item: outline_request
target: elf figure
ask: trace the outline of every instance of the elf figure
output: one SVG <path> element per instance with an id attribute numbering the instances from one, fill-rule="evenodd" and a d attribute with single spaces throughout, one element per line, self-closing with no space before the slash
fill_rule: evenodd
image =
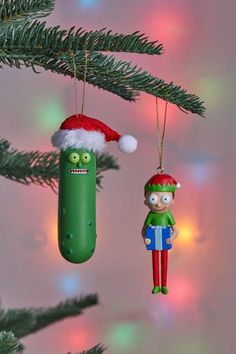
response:
<path id="1" fill-rule="evenodd" d="M 181 187 L 172 176 L 166 174 L 158 173 L 151 177 L 146 184 L 144 188 L 145 190 L 145 199 L 144 204 L 147 205 L 150 211 L 146 218 L 142 231 L 142 235 L 147 249 L 152 251 L 153 280 L 154 284 L 152 292 L 154 294 L 161 292 L 168 295 L 167 280 L 168 254 L 168 250 L 172 248 L 172 243 L 177 236 L 178 232 L 175 226 L 175 221 L 169 209 L 174 202 L 175 191 Z M 161 282 L 160 284 L 159 269 L 159 253 L 161 253 Z"/>

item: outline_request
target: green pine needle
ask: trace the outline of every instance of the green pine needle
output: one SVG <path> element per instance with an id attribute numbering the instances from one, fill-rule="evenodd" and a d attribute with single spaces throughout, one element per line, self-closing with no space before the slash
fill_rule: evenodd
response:
<path id="1" fill-rule="evenodd" d="M 34 20 L 34 19 L 48 16 L 54 9 L 55 0 L 0 0 L 0 31 L 7 26 L 18 25 L 28 20 Z"/>
<path id="2" fill-rule="evenodd" d="M 113 57 L 94 52 L 89 54 L 87 69 L 87 82 L 93 85 L 108 91 L 121 97 L 126 100 L 135 101 L 139 92 L 145 92 L 174 104 L 183 110 L 198 114 L 204 117 L 205 111 L 204 103 L 195 95 L 189 93 L 184 89 L 171 83 L 166 83 L 161 79 L 157 78 L 137 67 L 133 66 L 129 63 L 121 60 L 118 61 Z M 23 65 L 28 66 L 32 66 L 35 71 L 35 66 L 40 66 L 47 70 L 59 73 L 74 78 L 74 73 L 72 57 L 67 54 L 61 55 L 57 57 L 56 54 L 47 51 L 39 56 L 33 57 L 26 52 L 19 58 L 19 54 L 3 57 L 0 52 L 0 62 L 12 66 L 19 68 Z M 77 76 L 78 80 L 83 80 L 84 74 L 83 75 L 85 62 L 83 53 L 80 52 L 75 55 L 75 60 L 77 68 Z"/>
<path id="3" fill-rule="evenodd" d="M 57 187 L 58 177 L 58 170 L 59 156 L 57 152 L 41 152 L 37 151 L 27 152 L 20 152 L 11 148 L 10 143 L 5 139 L 0 139 L 0 175 L 4 176 L 4 177 L 13 181 L 28 185 L 32 183 L 44 186 L 49 186 L 55 191 Z M 97 184 L 98 188 L 101 188 L 102 177 L 101 173 L 109 169 L 114 169 L 118 171 L 119 167 L 114 157 L 106 153 L 97 155 Z"/>
<path id="4" fill-rule="evenodd" d="M 48 49 L 56 53 L 67 53 L 71 51 L 85 50 L 94 51 L 127 52 L 154 55 L 159 55 L 163 53 L 163 45 L 159 44 L 155 41 L 150 42 L 145 35 L 137 31 L 131 34 L 126 35 L 117 33 L 113 34 L 111 30 L 102 29 L 100 30 L 87 32 L 82 28 L 75 29 L 75 27 L 72 27 L 68 30 L 63 30 L 58 26 L 46 28 L 46 22 L 33 21 L 35 22 L 26 22 L 20 27 L 11 26 L 6 29 L 4 33 L 1 33 L 0 40 L 0 48 L 5 50 L 16 49 L 20 50 L 21 48 L 30 49 L 31 52 L 35 51 Z"/>
<path id="5" fill-rule="evenodd" d="M 14 333 L 17 338 L 21 338 L 30 334 L 38 331 L 50 325 L 67 318 L 77 316 L 82 314 L 83 309 L 93 306 L 98 304 L 98 298 L 96 294 L 92 294 L 90 295 L 82 296 L 78 298 L 72 298 L 58 304 L 57 306 L 49 308 L 40 308 L 20 309 L 0 310 L 0 330 L 11 331 Z"/>
<path id="6" fill-rule="evenodd" d="M 23 348 L 23 346 L 17 339 L 12 332 L 1 331 L 0 334 L 0 353 L 3 354 L 10 354 L 22 352 Z"/>
<path id="7" fill-rule="evenodd" d="M 106 349 L 106 348 L 99 344 L 89 350 L 78 353 L 75 354 L 102 354 Z M 69 352 L 69 353 L 66 354 L 73 354 Z"/>

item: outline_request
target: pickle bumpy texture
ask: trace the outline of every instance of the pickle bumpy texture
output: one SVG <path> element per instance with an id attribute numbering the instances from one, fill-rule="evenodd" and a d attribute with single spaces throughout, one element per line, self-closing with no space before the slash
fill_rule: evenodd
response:
<path id="1" fill-rule="evenodd" d="M 59 168 L 59 195 L 58 218 L 58 236 L 59 248 L 62 256 L 68 261 L 72 263 L 82 263 L 88 260 L 94 254 L 96 243 L 96 157 L 94 153 L 85 149 L 68 148 L 70 149 L 60 151 Z"/>

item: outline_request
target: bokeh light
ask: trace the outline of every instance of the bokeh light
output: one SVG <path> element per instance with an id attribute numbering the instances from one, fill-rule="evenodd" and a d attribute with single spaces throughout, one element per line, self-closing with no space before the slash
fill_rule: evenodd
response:
<path id="1" fill-rule="evenodd" d="M 118 350 L 127 351 L 132 349 L 136 346 L 137 342 L 138 335 L 138 325 L 134 323 L 124 322 L 113 325 L 110 331 L 109 337 L 109 341 L 111 344 L 111 346 L 113 346 Z"/>
<path id="2" fill-rule="evenodd" d="M 83 326 L 79 324 L 73 325 L 75 326 L 68 325 L 67 329 L 64 333 L 63 340 L 66 344 L 70 351 L 77 351 L 75 352 L 81 351 L 90 347 L 96 344 L 93 343 L 94 330 L 93 330 L 92 326 L 89 326 L 83 323 Z"/>
<path id="3" fill-rule="evenodd" d="M 46 251 L 48 254 L 48 261 L 49 259 L 54 262 L 58 262 L 59 258 L 60 260 L 61 258 L 58 245 L 58 236 L 57 215 L 57 210 L 53 210 L 55 211 L 48 211 L 48 218 L 45 220 L 44 229 L 47 235 L 47 244 Z"/>
<path id="4" fill-rule="evenodd" d="M 49 216 L 45 223 L 45 228 L 47 232 L 49 241 L 53 244 L 57 244 L 58 239 L 57 235 L 58 235 L 57 215 L 57 210 L 53 211 L 52 210 L 50 214 L 49 212 Z"/>
<path id="5" fill-rule="evenodd" d="M 90 8 L 96 6 L 98 6 L 100 2 L 100 0 L 76 0 L 77 6 L 84 8 Z"/>
<path id="6" fill-rule="evenodd" d="M 211 169 L 208 163 L 200 163 L 198 164 L 192 164 L 191 169 L 191 174 L 194 181 L 199 184 L 202 185 L 210 181 L 212 177 Z"/>
<path id="7" fill-rule="evenodd" d="M 198 234 L 198 230 L 195 224 L 191 221 L 187 221 L 181 222 L 181 219 L 178 223 L 178 228 L 179 232 L 177 242 L 180 246 L 184 244 L 184 245 L 193 243 L 195 238 Z"/>
<path id="8" fill-rule="evenodd" d="M 171 280 L 171 284 L 169 286 L 170 291 L 169 292 L 168 296 L 168 300 L 173 308 L 174 311 L 181 311 L 184 309 L 188 309 L 194 306 L 196 301 L 197 293 L 196 282 L 192 280 L 191 280 L 185 276 L 176 276 L 175 278 Z"/>
<path id="9" fill-rule="evenodd" d="M 145 23 L 142 24 L 146 27 L 148 23 L 148 31 L 154 38 L 158 38 L 164 44 L 165 48 L 172 49 L 178 46 L 178 50 L 183 47 L 186 43 L 191 34 L 191 23 L 188 12 L 183 8 L 176 8 L 167 6 L 160 9 L 158 13 L 154 12 L 148 14 L 145 18 Z"/>
<path id="10" fill-rule="evenodd" d="M 43 105 L 42 103 L 42 99 L 39 103 L 39 104 L 34 107 L 34 113 L 35 123 L 40 132 L 53 132 L 58 129 L 61 123 L 65 118 L 65 113 L 63 105 L 63 103 L 59 98 L 54 96 L 50 96 L 49 98 L 43 98 Z"/>
<path id="11" fill-rule="evenodd" d="M 67 296 L 72 296 L 78 294 L 81 290 L 81 282 L 80 278 L 78 274 L 74 274 L 68 273 L 66 274 L 64 274 L 60 275 L 59 281 L 59 285 L 60 289 L 66 297 Z"/>
<path id="12" fill-rule="evenodd" d="M 224 100 L 225 96 L 226 93 L 224 84 L 222 82 L 222 78 L 217 77 L 213 76 L 207 76 L 207 75 L 203 77 L 198 77 L 198 78 L 194 85 L 194 90 L 200 94 L 203 98 L 204 96 L 204 100 L 206 103 L 208 108 L 213 107 L 215 108 L 221 105 L 222 100 Z"/>
<path id="13" fill-rule="evenodd" d="M 150 130 L 150 127 L 153 131 L 153 141 L 156 141 L 156 123 L 157 119 L 156 110 L 156 99 L 154 96 L 146 95 L 142 98 L 142 104 L 137 103 L 138 113 L 142 112 L 143 119 L 145 120 L 146 124 L 143 124 L 143 120 L 137 120 L 136 124 L 140 126 L 144 130 Z M 176 118 L 176 114 L 178 113 L 178 108 L 172 104 L 168 102 L 167 111 L 167 135 L 171 130 L 175 130 L 175 128 L 179 128 L 179 122 Z M 164 118 L 165 106 L 165 100 L 158 99 L 159 118 L 162 126 Z"/>

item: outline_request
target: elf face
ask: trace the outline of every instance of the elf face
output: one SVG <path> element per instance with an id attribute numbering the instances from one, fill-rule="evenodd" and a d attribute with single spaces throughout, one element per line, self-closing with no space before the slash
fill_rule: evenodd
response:
<path id="1" fill-rule="evenodd" d="M 156 213 L 162 213 L 167 211 L 174 202 L 173 192 L 147 192 L 146 194 L 146 198 L 144 202 L 145 206 L 146 204 L 150 210 Z"/>

